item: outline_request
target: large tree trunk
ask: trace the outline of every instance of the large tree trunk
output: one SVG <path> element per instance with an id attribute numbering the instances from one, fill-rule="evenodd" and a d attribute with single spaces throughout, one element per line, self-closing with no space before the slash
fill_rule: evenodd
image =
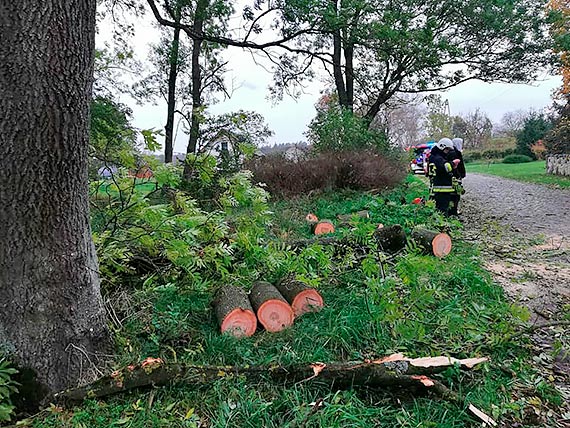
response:
<path id="1" fill-rule="evenodd" d="M 92 82 L 96 0 L 22 0 L 0 2 L 0 98 L 2 106 L 0 117 L 0 348 L 8 351 L 18 366 L 34 370 L 40 383 L 49 391 L 56 391 L 93 378 L 93 364 L 101 350 L 108 350 L 109 338 L 99 285 L 97 257 L 91 237 L 89 217 L 87 163 L 89 112 Z"/>
<path id="2" fill-rule="evenodd" d="M 174 31 L 172 43 L 169 58 L 169 63 L 170 67 L 169 71 L 168 86 L 167 115 L 167 122 L 165 128 L 165 163 L 171 163 L 173 159 L 173 144 L 174 138 L 173 134 L 174 128 L 174 121 L 176 102 L 176 85 L 178 73 L 179 42 L 180 38 L 180 29 L 178 26 Z M 180 12 L 178 9 L 177 14 L 177 23 L 179 20 Z"/>
<path id="3" fill-rule="evenodd" d="M 192 109 L 190 133 L 187 149 L 187 155 L 195 153 L 199 136 L 200 119 L 203 105 L 201 99 L 202 90 L 201 71 L 199 60 L 203 43 L 203 39 L 194 39 L 193 44 L 191 64 L 192 68 L 192 100 L 193 104 Z M 197 4 L 196 9 L 193 26 L 193 30 L 198 34 L 202 34 L 203 30 L 205 15 L 209 0 L 199 0 Z M 183 180 L 188 183 L 192 177 L 192 165 L 185 163 L 183 174 Z"/>

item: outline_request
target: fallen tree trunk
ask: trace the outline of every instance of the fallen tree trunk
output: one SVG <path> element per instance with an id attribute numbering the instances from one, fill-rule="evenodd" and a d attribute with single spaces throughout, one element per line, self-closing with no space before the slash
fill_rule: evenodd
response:
<path id="1" fill-rule="evenodd" d="M 401 225 L 394 225 L 392 226 L 388 226 L 376 229 L 374 236 L 379 247 L 383 251 L 390 253 L 395 253 L 401 250 L 405 247 L 407 241 L 405 232 Z"/>
<path id="2" fill-rule="evenodd" d="M 257 319 L 245 290 L 239 287 L 231 286 L 222 286 L 217 292 L 213 302 L 214 309 L 221 328 L 221 333 L 229 333 L 237 337 L 245 336 L 249 337 L 255 333 L 257 326 Z"/>
<path id="3" fill-rule="evenodd" d="M 324 305 L 323 298 L 317 290 L 308 286 L 302 282 L 294 279 L 287 278 L 277 283 L 276 287 L 283 296 L 289 303 L 293 309 L 295 317 L 301 316 L 302 314 L 310 312 L 315 312 L 321 309 Z"/>
<path id="4" fill-rule="evenodd" d="M 250 300 L 260 323 L 268 332 L 277 332 L 292 325 L 294 318 L 293 310 L 287 301 L 273 285 L 267 282 L 261 281 L 254 283 L 250 295 Z"/>
<path id="5" fill-rule="evenodd" d="M 448 234 L 431 231 L 423 229 L 414 229 L 411 236 L 412 240 L 424 251 L 437 257 L 443 257 L 449 254 L 452 248 L 452 242 L 451 238 Z"/>
<path id="6" fill-rule="evenodd" d="M 149 358 L 140 364 L 126 367 L 87 385 L 56 394 L 54 398 L 57 402 L 80 401 L 86 398 L 98 398 L 142 387 L 168 385 L 177 383 L 194 386 L 211 382 L 223 378 L 237 376 L 244 377 L 251 382 L 268 381 L 284 384 L 303 382 L 315 382 L 341 388 L 349 388 L 355 386 L 384 387 L 416 387 L 424 390 L 436 387 L 438 393 L 449 389 L 427 376 L 446 370 L 457 364 L 463 369 L 470 369 L 479 364 L 485 362 L 488 358 L 477 358 L 461 360 L 445 357 L 409 359 L 399 353 L 385 358 L 372 361 L 324 364 L 320 363 L 285 366 L 260 366 L 254 367 L 218 366 L 195 366 L 183 364 L 165 364 L 162 360 Z"/>

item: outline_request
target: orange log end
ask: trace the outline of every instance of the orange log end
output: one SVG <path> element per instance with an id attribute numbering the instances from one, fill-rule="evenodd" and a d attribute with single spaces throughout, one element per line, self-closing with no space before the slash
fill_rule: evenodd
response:
<path id="1" fill-rule="evenodd" d="M 433 254 L 437 257 L 443 257 L 447 255 L 451 252 L 452 246 L 452 242 L 451 238 L 448 234 L 444 233 L 440 233 L 432 240 L 432 244 Z"/>
<path id="2" fill-rule="evenodd" d="M 296 317 L 300 316 L 305 313 L 312 312 L 316 312 L 320 310 L 324 305 L 323 298 L 316 290 L 312 289 L 308 289 L 300 292 L 295 297 L 291 305 L 293 309 L 295 316 Z"/>
<path id="3" fill-rule="evenodd" d="M 326 234 L 330 233 L 334 233 L 335 231 L 334 225 L 330 222 L 325 220 L 326 221 L 321 221 L 315 226 L 314 233 L 316 235 Z"/>
<path id="4" fill-rule="evenodd" d="M 221 333 L 228 333 L 236 337 L 252 336 L 255 332 L 257 327 L 257 319 L 255 315 L 252 311 L 239 308 L 236 308 L 227 315 L 224 319 L 221 326 Z"/>
<path id="5" fill-rule="evenodd" d="M 310 223 L 314 223 L 318 222 L 318 219 L 316 215 L 312 213 L 308 213 L 305 218 L 306 221 Z"/>
<path id="6" fill-rule="evenodd" d="M 272 332 L 278 332 L 292 325 L 293 324 L 294 316 L 293 310 L 289 304 L 280 300 L 272 299 L 264 302 L 257 310 L 257 316 L 260 322 L 267 331 Z"/>

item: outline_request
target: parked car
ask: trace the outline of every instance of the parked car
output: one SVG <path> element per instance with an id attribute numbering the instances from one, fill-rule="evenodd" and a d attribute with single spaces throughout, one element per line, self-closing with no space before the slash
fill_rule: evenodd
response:
<path id="1" fill-rule="evenodd" d="M 412 154 L 412 159 L 410 163 L 410 170 L 415 174 L 426 174 L 427 170 L 427 159 L 429 155 L 431 149 L 435 143 L 433 140 L 429 142 L 420 144 L 410 147 L 409 150 Z"/>

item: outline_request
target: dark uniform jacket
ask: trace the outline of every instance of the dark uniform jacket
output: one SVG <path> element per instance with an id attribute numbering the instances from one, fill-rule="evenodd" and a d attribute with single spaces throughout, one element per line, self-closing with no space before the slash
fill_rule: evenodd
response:
<path id="1" fill-rule="evenodd" d="M 466 172 L 465 165 L 463 159 L 462 153 L 460 150 L 454 149 L 448 153 L 447 159 L 451 162 L 456 159 L 457 159 L 461 160 L 457 167 L 453 171 L 453 175 L 460 180 L 466 177 Z"/>
<path id="2" fill-rule="evenodd" d="M 429 159 L 428 174 L 432 182 L 434 189 L 439 186 L 450 187 L 452 186 L 452 165 L 443 151 L 436 147 L 433 147 L 431 151 Z"/>

